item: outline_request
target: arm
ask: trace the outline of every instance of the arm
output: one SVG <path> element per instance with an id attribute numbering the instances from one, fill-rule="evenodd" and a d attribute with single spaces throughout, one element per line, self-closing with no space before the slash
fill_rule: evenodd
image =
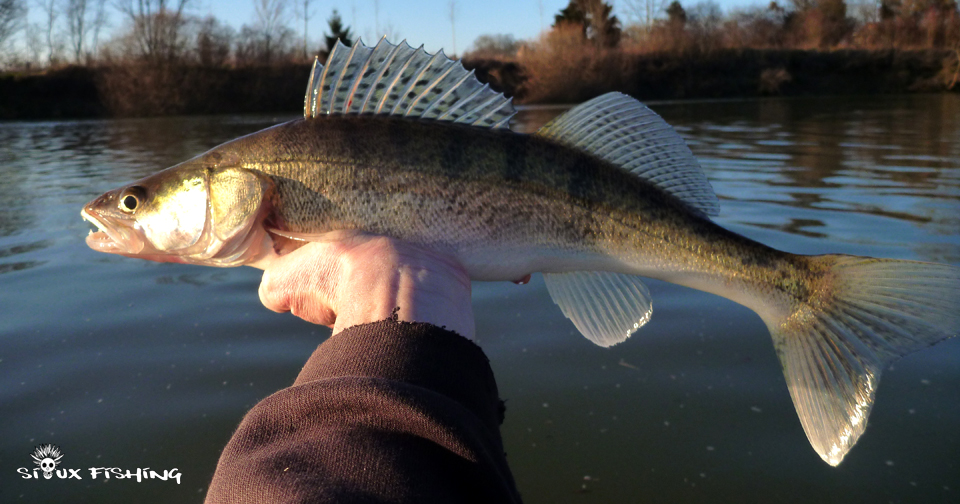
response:
<path id="1" fill-rule="evenodd" d="M 360 236 L 354 240 L 310 244 L 269 264 L 259 291 L 265 305 L 278 311 L 288 310 L 304 319 L 333 326 L 334 335 L 318 347 L 292 386 L 266 398 L 248 413 L 222 454 L 206 502 L 516 502 L 520 500 L 504 456 L 499 429 L 503 409 L 489 363 L 479 347 L 456 333 L 473 336 L 473 321 L 469 298 L 469 280 L 456 261 L 385 238 Z M 439 323 L 457 331 L 441 329 Z"/>

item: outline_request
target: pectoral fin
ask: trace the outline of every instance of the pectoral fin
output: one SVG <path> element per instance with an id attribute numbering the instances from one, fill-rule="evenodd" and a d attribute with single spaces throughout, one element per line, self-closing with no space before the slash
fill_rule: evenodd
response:
<path id="1" fill-rule="evenodd" d="M 347 239 L 362 233 L 356 230 L 341 230 L 327 231 L 314 233 L 298 232 L 270 228 L 266 230 L 272 235 L 299 242 L 326 242 L 337 241 Z"/>

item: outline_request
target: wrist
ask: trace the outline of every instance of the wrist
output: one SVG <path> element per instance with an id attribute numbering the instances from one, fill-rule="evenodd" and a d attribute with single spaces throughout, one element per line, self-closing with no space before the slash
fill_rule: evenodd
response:
<path id="1" fill-rule="evenodd" d="M 476 334 L 472 310 L 470 279 L 462 266 L 452 257 L 406 243 L 379 237 L 369 237 L 358 247 L 371 247 L 359 254 L 343 253 L 338 256 L 339 271 L 335 303 L 337 311 L 333 334 L 356 325 L 384 320 L 395 315 L 398 321 L 427 323 L 448 329 L 472 340 Z"/>

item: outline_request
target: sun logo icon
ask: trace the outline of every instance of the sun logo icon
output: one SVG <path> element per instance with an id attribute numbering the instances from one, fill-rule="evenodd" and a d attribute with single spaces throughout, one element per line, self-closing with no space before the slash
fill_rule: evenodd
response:
<path id="1" fill-rule="evenodd" d="M 35 464 L 37 464 L 42 471 L 45 479 L 51 479 L 56 468 L 63 456 L 58 446 L 51 444 L 45 444 L 37 447 L 31 456 Z"/>

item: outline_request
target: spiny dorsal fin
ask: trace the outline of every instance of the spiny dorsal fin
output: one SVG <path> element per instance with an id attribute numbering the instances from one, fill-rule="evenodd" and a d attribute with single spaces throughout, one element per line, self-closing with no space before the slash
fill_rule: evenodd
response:
<path id="1" fill-rule="evenodd" d="M 394 46 L 384 38 L 374 48 L 366 47 L 360 39 L 350 48 L 338 41 L 328 57 L 326 65 L 315 62 L 306 93 L 304 116 L 308 119 L 328 114 L 376 114 L 397 115 L 454 122 L 484 127 L 507 128 L 511 118 L 516 112 L 510 100 L 477 80 L 472 71 L 467 72 L 459 61 L 449 59 L 441 51 L 431 56 L 421 48 L 414 49 L 404 41 Z"/>
<path id="2" fill-rule="evenodd" d="M 537 134 L 580 149 L 623 168 L 675 196 L 695 209 L 707 215 L 718 215 L 719 201 L 693 154 L 676 131 L 654 112 L 632 97 L 616 92 L 605 94 L 575 107 L 543 126 Z"/>

